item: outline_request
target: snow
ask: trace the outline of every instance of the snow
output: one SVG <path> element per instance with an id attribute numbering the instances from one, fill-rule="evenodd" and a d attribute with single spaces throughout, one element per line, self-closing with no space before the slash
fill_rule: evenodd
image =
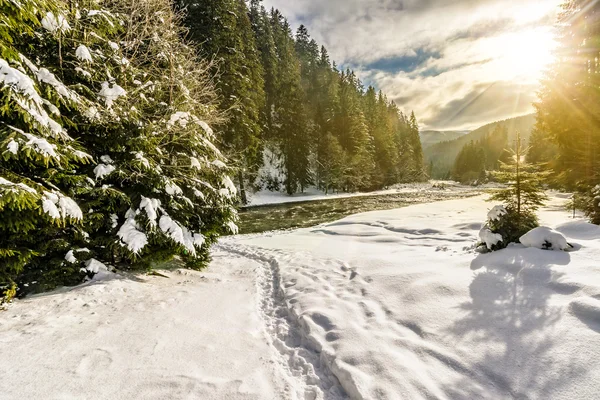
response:
<path id="1" fill-rule="evenodd" d="M 22 133 L 28 140 L 25 146 L 33 148 L 37 152 L 41 154 L 46 157 L 50 157 L 58 159 L 61 157 L 55 152 L 56 145 L 49 143 L 47 140 L 28 133 Z"/>
<path id="2" fill-rule="evenodd" d="M 11 140 L 7 145 L 7 150 L 12 153 L 16 155 L 17 154 L 19 149 L 19 145 L 17 141 Z"/>
<path id="3" fill-rule="evenodd" d="M 482 243 L 485 243 L 488 250 L 492 250 L 493 246 L 494 246 L 503 241 L 502 235 L 497 233 L 493 233 L 489 228 L 484 226 L 479 233 L 479 237 Z"/>
<path id="4" fill-rule="evenodd" d="M 35 89 L 35 85 L 32 79 L 17 69 L 11 67 L 6 60 L 0 58 L 0 84 L 10 87 L 15 93 L 24 95 L 24 97 L 19 96 L 14 99 L 17 104 L 25 111 L 31 115 L 39 125 L 49 128 L 55 135 L 63 134 L 62 127 L 58 123 L 51 118 L 43 108 L 44 101 Z"/>
<path id="5" fill-rule="evenodd" d="M 171 182 L 168 182 L 166 185 L 165 190 L 167 193 L 168 194 L 172 196 L 176 195 L 180 195 L 183 194 L 183 190 L 177 185 Z"/>
<path id="6" fill-rule="evenodd" d="M 146 213 L 149 220 L 152 226 L 155 227 L 156 225 L 156 221 L 158 217 L 158 212 L 157 212 L 161 205 L 161 201 L 157 199 L 147 198 L 141 195 L 140 209 L 143 209 Z"/>
<path id="7" fill-rule="evenodd" d="M 506 209 L 503 205 L 496 205 L 488 212 L 487 216 L 489 221 L 496 221 L 500 220 L 500 218 L 508 213 Z"/>
<path id="8" fill-rule="evenodd" d="M 181 127 L 186 127 L 190 120 L 196 118 L 187 112 L 180 112 L 173 113 L 167 123 L 167 125 L 169 128 L 174 126 L 177 122 Z"/>
<path id="9" fill-rule="evenodd" d="M 112 214 L 110 215 L 111 223 L 111 228 L 115 229 L 118 225 L 118 218 L 117 214 Z"/>
<path id="10" fill-rule="evenodd" d="M 520 243 L 527 247 L 531 247 L 546 250 L 568 250 L 570 247 L 564 235 L 548 227 L 543 226 L 535 228 L 520 238 Z"/>
<path id="11" fill-rule="evenodd" d="M 93 62 L 93 59 L 91 54 L 89 50 L 86 46 L 82 44 L 76 49 L 76 56 L 80 61 L 89 62 Z"/>
<path id="12" fill-rule="evenodd" d="M 201 272 L 180 270 L 160 272 L 169 277 L 116 275 L 111 279 L 90 282 L 74 290 L 64 289 L 50 294 L 31 297 L 16 301 L 0 314 L 0 357 L 11 362 L 0 365 L 0 389 L 5 399 L 136 399 L 285 400 L 290 399 L 284 387 L 286 376 L 282 376 L 270 351 L 257 307 L 258 295 L 254 280 L 245 272 L 261 266 L 256 262 L 229 258 L 224 265 Z"/>
<path id="13" fill-rule="evenodd" d="M 175 242 L 185 247 L 192 255 L 196 255 L 196 250 L 195 246 L 201 247 L 205 240 L 204 236 L 200 234 L 190 232 L 186 227 L 181 225 L 169 216 L 165 214 L 160 217 L 159 226 L 162 231 Z"/>
<path id="14" fill-rule="evenodd" d="M 191 167 L 200 170 L 202 167 L 200 161 L 195 157 L 190 157 Z"/>
<path id="15" fill-rule="evenodd" d="M 199 121 L 196 121 L 199 126 L 201 126 L 207 135 L 211 138 L 214 136 L 214 133 L 212 129 L 206 122 L 198 120 Z M 214 149 L 216 149 L 215 147 Z M 218 152 L 217 150 L 216 152 Z"/>
<path id="16" fill-rule="evenodd" d="M 212 164 L 216 167 L 222 169 L 223 169 L 227 168 L 227 165 L 222 161 L 217 159 L 212 162 Z"/>
<path id="17" fill-rule="evenodd" d="M 119 97 L 126 96 L 127 92 L 122 87 L 115 83 L 111 84 L 106 81 L 102 83 L 100 92 L 97 94 L 104 99 L 107 108 L 111 108 L 114 101 L 118 99 Z"/>
<path id="18" fill-rule="evenodd" d="M 237 193 L 237 189 L 235 185 L 229 176 L 225 176 L 223 179 L 223 185 L 225 186 L 225 190 L 223 194 L 228 197 L 232 197 L 236 195 Z"/>
<path id="19" fill-rule="evenodd" d="M 220 249 L 261 262 L 270 273 L 280 297 L 276 299 L 288 321 L 298 321 L 299 327 L 292 328 L 300 339 L 286 341 L 286 336 L 276 335 L 283 342 L 277 345 L 285 354 L 299 352 L 291 343 L 299 343 L 306 360 L 312 359 L 321 378 L 317 386 L 325 398 L 335 383 L 326 378 L 333 374 L 350 399 L 402 398 L 489 399 L 516 398 L 595 399 L 599 389 L 600 301 L 597 296 L 600 290 L 600 229 L 580 221 L 573 221 L 563 209 L 566 200 L 556 197 L 539 213 L 542 223 L 565 235 L 578 251 L 551 252 L 516 244 L 506 249 L 488 254 L 476 254 L 473 249 L 489 208 L 483 197 L 412 206 L 396 210 L 369 212 L 317 227 L 287 232 L 233 237 L 221 240 Z"/>
<path id="20" fill-rule="evenodd" d="M 117 235 L 130 251 L 137 254 L 147 245 L 148 241 L 146 234 L 140 231 L 137 223 L 135 220 L 135 213 L 128 213 L 130 214 L 126 220 L 117 233 Z"/>
<path id="21" fill-rule="evenodd" d="M 58 204 L 60 208 L 63 217 L 70 218 L 77 220 L 83 220 L 83 212 L 74 200 L 68 197 L 60 195 L 59 198 Z"/>
<path id="22" fill-rule="evenodd" d="M 52 33 L 56 33 L 57 31 L 63 33 L 69 31 L 71 28 L 68 22 L 63 15 L 60 14 L 56 16 L 51 12 L 47 12 L 47 13 L 44 17 L 41 22 L 43 27 L 47 30 Z"/>
<path id="23" fill-rule="evenodd" d="M 600 229 L 562 211 L 566 200 L 555 195 L 538 216 L 543 224 L 563 234 L 575 247 L 571 252 L 546 251 L 517 244 L 490 254 L 477 254 L 473 249 L 490 206 L 483 196 L 360 214 L 320 226 L 292 231 L 222 238 L 212 251 L 213 261 L 207 271 L 166 270 L 163 277 L 127 274 L 13 302 L 0 316 L 0 358 L 12 360 L 0 366 L 0 392 L 8 398 L 158 398 L 237 399 L 514 399 L 596 399 L 600 386 L 600 264 Z"/>
<path id="24" fill-rule="evenodd" d="M 216 155 L 220 157 L 222 157 L 222 153 L 218 149 L 212 142 L 207 139 L 203 137 L 201 138 L 205 145 Z"/>
<path id="25" fill-rule="evenodd" d="M 60 219 L 61 215 L 59 210 L 57 206 L 58 200 L 59 200 L 57 195 L 49 192 L 45 192 L 42 198 L 42 208 L 44 212 L 54 219 Z"/>
<path id="26" fill-rule="evenodd" d="M 30 193 L 34 194 L 37 192 L 32 188 L 23 183 L 20 183 L 16 184 L 0 176 L 0 185 L 9 187 L 11 191 L 13 191 L 17 188 L 21 190 L 24 190 Z"/>
<path id="27" fill-rule="evenodd" d="M 115 163 L 109 155 L 104 155 L 100 157 L 100 159 L 101 161 L 106 164 L 110 164 Z"/>
<path id="28" fill-rule="evenodd" d="M 91 121 L 93 121 L 98 118 L 99 113 L 97 109 L 94 107 L 90 107 L 85 110 L 84 115 Z"/>
<path id="29" fill-rule="evenodd" d="M 45 68 L 40 68 L 36 74 L 38 80 L 42 82 L 46 83 L 54 87 L 54 89 L 58 92 L 60 96 L 73 101 L 77 101 L 77 95 L 66 87 L 63 83 L 58 80 L 55 75 Z M 46 104 L 48 103 L 44 102 Z"/>
<path id="30" fill-rule="evenodd" d="M 44 192 L 42 199 L 42 210 L 52 218 L 55 219 L 70 218 L 76 220 L 83 220 L 83 213 L 77 203 L 72 199 L 59 193 L 48 192 Z"/>
<path id="31" fill-rule="evenodd" d="M 66 254 L 65 256 L 65 260 L 70 263 L 76 263 L 77 261 L 76 257 L 74 256 L 74 252 L 73 250 L 69 250 Z"/>
<path id="32" fill-rule="evenodd" d="M 226 225 L 229 229 L 231 233 L 235 235 L 238 234 L 239 230 L 239 227 L 232 221 L 228 221 L 226 224 Z"/>
<path id="33" fill-rule="evenodd" d="M 135 155 L 137 161 L 138 160 L 144 167 L 144 168 L 148 169 L 150 168 L 150 164 L 149 160 L 145 157 L 143 152 L 136 152 L 132 153 Z"/>
<path id="34" fill-rule="evenodd" d="M 93 273 L 97 273 L 104 269 L 105 270 L 108 268 L 102 263 L 97 260 L 92 258 L 85 263 L 88 271 Z"/>
<path id="35" fill-rule="evenodd" d="M 94 173 L 96 177 L 96 179 L 101 179 L 115 171 L 116 168 L 112 165 L 104 164 L 98 164 L 94 169 Z"/>

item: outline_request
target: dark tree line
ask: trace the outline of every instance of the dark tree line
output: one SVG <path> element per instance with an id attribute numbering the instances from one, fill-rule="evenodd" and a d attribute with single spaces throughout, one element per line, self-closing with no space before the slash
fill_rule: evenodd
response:
<path id="1" fill-rule="evenodd" d="M 395 104 L 372 87 L 365 88 L 354 72 L 348 69 L 340 71 L 330 59 L 327 49 L 312 39 L 304 26 L 300 26 L 295 35 L 285 17 L 276 9 L 266 10 L 259 0 L 251 0 L 248 6 L 244 0 L 221 0 L 203 1 L 179 0 L 178 6 L 184 10 L 190 37 L 199 47 L 202 55 L 215 60 L 216 83 L 223 99 L 221 107 L 232 116 L 222 130 L 222 146 L 239 169 L 238 180 L 244 201 L 244 187 L 249 184 L 255 188 L 285 189 L 290 194 L 301 191 L 311 184 L 327 191 L 372 190 L 400 182 L 424 180 L 422 149 L 415 115 L 404 115 Z M 265 154 L 269 156 L 271 168 L 265 168 Z"/>
<path id="2" fill-rule="evenodd" d="M 452 179 L 456 180 L 463 183 L 482 182 L 486 180 L 488 171 L 497 171 L 504 163 L 508 162 L 511 154 L 510 149 L 514 147 L 515 143 L 509 143 L 509 138 L 508 131 L 505 125 L 501 124 L 497 124 L 491 131 L 479 140 L 469 142 L 462 148 L 455 161 L 452 173 Z"/>

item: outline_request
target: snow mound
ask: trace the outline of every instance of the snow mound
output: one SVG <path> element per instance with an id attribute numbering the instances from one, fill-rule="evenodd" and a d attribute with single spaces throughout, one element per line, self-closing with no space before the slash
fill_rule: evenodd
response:
<path id="1" fill-rule="evenodd" d="M 585 221 L 573 221 L 561 225 L 556 228 L 557 231 L 561 233 L 570 238 L 581 240 L 596 240 L 600 239 L 600 226 L 589 223 Z"/>
<path id="2" fill-rule="evenodd" d="M 527 247 L 531 247 L 546 250 L 567 250 L 572 247 L 568 243 L 566 238 L 560 233 L 548 227 L 541 226 L 543 227 L 537 227 L 521 237 L 520 242 Z"/>

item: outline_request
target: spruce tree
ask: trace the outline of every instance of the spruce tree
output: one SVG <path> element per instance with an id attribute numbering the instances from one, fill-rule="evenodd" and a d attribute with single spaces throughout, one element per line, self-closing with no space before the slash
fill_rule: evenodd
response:
<path id="1" fill-rule="evenodd" d="M 413 164 L 413 176 L 415 181 L 419 181 L 423 180 L 424 176 L 424 168 L 423 166 L 424 162 L 422 146 L 419 134 L 419 128 L 417 120 L 413 110 L 410 115 L 409 126 L 409 135 L 408 139 L 411 151 Z"/>
<path id="2" fill-rule="evenodd" d="M 548 197 L 544 194 L 543 183 L 546 174 L 540 172 L 538 167 L 525 162 L 527 150 L 521 142 L 520 133 L 517 132 L 517 137 L 512 159 L 510 163 L 502 164 L 499 171 L 493 174 L 498 181 L 505 184 L 506 188 L 498 190 L 490 200 L 502 201 L 507 213 L 502 218 L 492 222 L 491 231 L 499 234 L 504 238 L 502 242 L 504 247 L 510 243 L 517 242 L 520 237 L 539 224 L 535 213 Z"/>
<path id="3" fill-rule="evenodd" d="M 261 118 L 265 111 L 264 74 L 256 39 L 249 16 L 249 11 L 244 0 L 220 0 L 200 2 L 188 0 L 178 0 L 179 7 L 186 12 L 185 23 L 189 30 L 189 36 L 199 47 L 203 56 L 215 60 L 213 72 L 218 74 L 217 86 L 221 95 L 221 110 L 228 112 L 228 121 L 220 128 L 222 132 L 221 141 L 227 154 L 238 166 L 238 183 L 241 189 L 242 202 L 246 204 L 245 183 L 248 178 L 252 181 L 262 161 L 261 150 L 261 137 L 262 133 Z"/>
<path id="4" fill-rule="evenodd" d="M 274 106 L 274 124 L 278 130 L 276 136 L 283 154 L 286 176 L 285 186 L 288 194 L 292 194 L 299 190 L 303 190 L 311 181 L 309 166 L 309 156 L 310 152 L 308 127 L 309 123 L 304 100 L 304 94 L 301 84 L 301 72 L 300 63 L 296 53 L 294 40 L 287 20 L 277 11 L 273 10 L 271 14 L 271 21 L 278 60 L 277 69 L 277 95 Z"/>
<path id="5" fill-rule="evenodd" d="M 61 114 L 59 108 L 76 108 L 81 101 L 77 93 L 66 86 L 47 64 L 37 64 L 43 50 L 39 47 L 47 41 L 59 40 L 72 29 L 60 5 L 50 1 L 26 0 L 20 3 L 0 1 L 0 96 L 2 100 L 0 111 L 0 235 L 0 299 L 10 299 L 27 286 L 47 283 L 35 281 L 41 275 L 51 285 L 79 282 L 85 274 L 66 256 L 70 250 L 83 241 L 85 234 L 82 228 L 83 213 L 74 198 L 86 177 L 78 168 L 91 161 L 91 157 L 70 135 L 68 127 L 70 121 Z"/>
<path id="6" fill-rule="evenodd" d="M 558 156 L 553 159 L 550 165 L 554 170 L 557 181 L 566 189 L 576 191 L 580 197 L 586 198 L 586 213 L 595 221 L 600 220 L 592 200 L 595 196 L 594 189 L 600 182 L 600 95 L 597 89 L 600 82 L 600 65 L 597 61 L 597 45 L 600 38 L 600 3 L 581 0 L 572 0 L 564 3 L 559 20 L 558 55 L 555 64 L 549 69 L 540 92 L 540 101 L 536 104 L 537 112 L 537 138 L 547 138 L 555 144 Z"/>
<path id="7" fill-rule="evenodd" d="M 207 265 L 209 247 L 219 234 L 236 231 L 233 205 L 236 189 L 228 175 L 230 171 L 225 163 L 226 159 L 214 145 L 215 135 L 207 122 L 217 122 L 215 97 L 207 65 L 198 61 L 194 51 L 181 40 L 184 34 L 168 0 L 158 0 L 139 4 L 125 1 L 112 3 L 110 13 L 121 17 L 112 25 L 128 27 L 114 36 L 102 38 L 118 55 L 114 60 L 120 60 L 121 68 L 106 72 L 101 88 L 119 85 L 122 95 L 114 99 L 105 96 L 105 106 L 99 108 L 93 124 L 79 126 L 82 141 L 88 143 L 99 163 L 92 171 L 96 189 L 90 199 L 90 218 L 94 250 L 104 260 L 120 260 L 144 266 L 179 255 L 188 267 L 199 268 Z M 111 75 L 116 83 L 107 82 Z M 97 33 L 89 37 L 102 37 Z M 109 43 L 122 43 L 119 47 Z"/>
<path id="8" fill-rule="evenodd" d="M 181 41 L 182 32 L 168 0 L 139 3 L 112 1 L 107 9 L 93 0 L 69 7 L 38 1 L 25 2 L 19 8 L 8 3 L 2 15 L 12 19 L 2 29 L 15 29 L 2 36 L 2 95 L 4 103 L 0 141 L 7 148 L 2 153 L 0 211 L 7 224 L 0 228 L 8 240 L 2 243 L 0 279 L 5 297 L 14 295 L 16 289 L 41 290 L 64 284 L 77 283 L 110 264 L 143 265 L 180 255 L 189 267 L 203 267 L 208 262 L 208 247 L 220 233 L 236 231 L 233 204 L 236 189 L 229 177 L 225 159 L 213 144 L 214 135 L 207 122 L 215 122 L 214 94 L 206 66 L 195 59 L 193 51 Z"/>

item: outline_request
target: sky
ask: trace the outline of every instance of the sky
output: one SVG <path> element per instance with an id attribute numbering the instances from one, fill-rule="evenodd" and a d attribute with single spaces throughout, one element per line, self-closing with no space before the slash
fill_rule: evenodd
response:
<path id="1" fill-rule="evenodd" d="M 563 0 L 263 0 L 265 7 L 277 7 L 289 20 L 294 29 L 304 23 L 313 39 L 326 46 L 332 58 L 339 66 L 353 68 L 366 85 L 372 85 L 382 90 L 406 112 L 414 110 L 422 129 L 445 130 L 470 130 L 490 122 L 527 114 L 534 111 L 532 104 L 537 98 L 537 92 L 543 72 L 552 61 L 556 15 Z"/>

